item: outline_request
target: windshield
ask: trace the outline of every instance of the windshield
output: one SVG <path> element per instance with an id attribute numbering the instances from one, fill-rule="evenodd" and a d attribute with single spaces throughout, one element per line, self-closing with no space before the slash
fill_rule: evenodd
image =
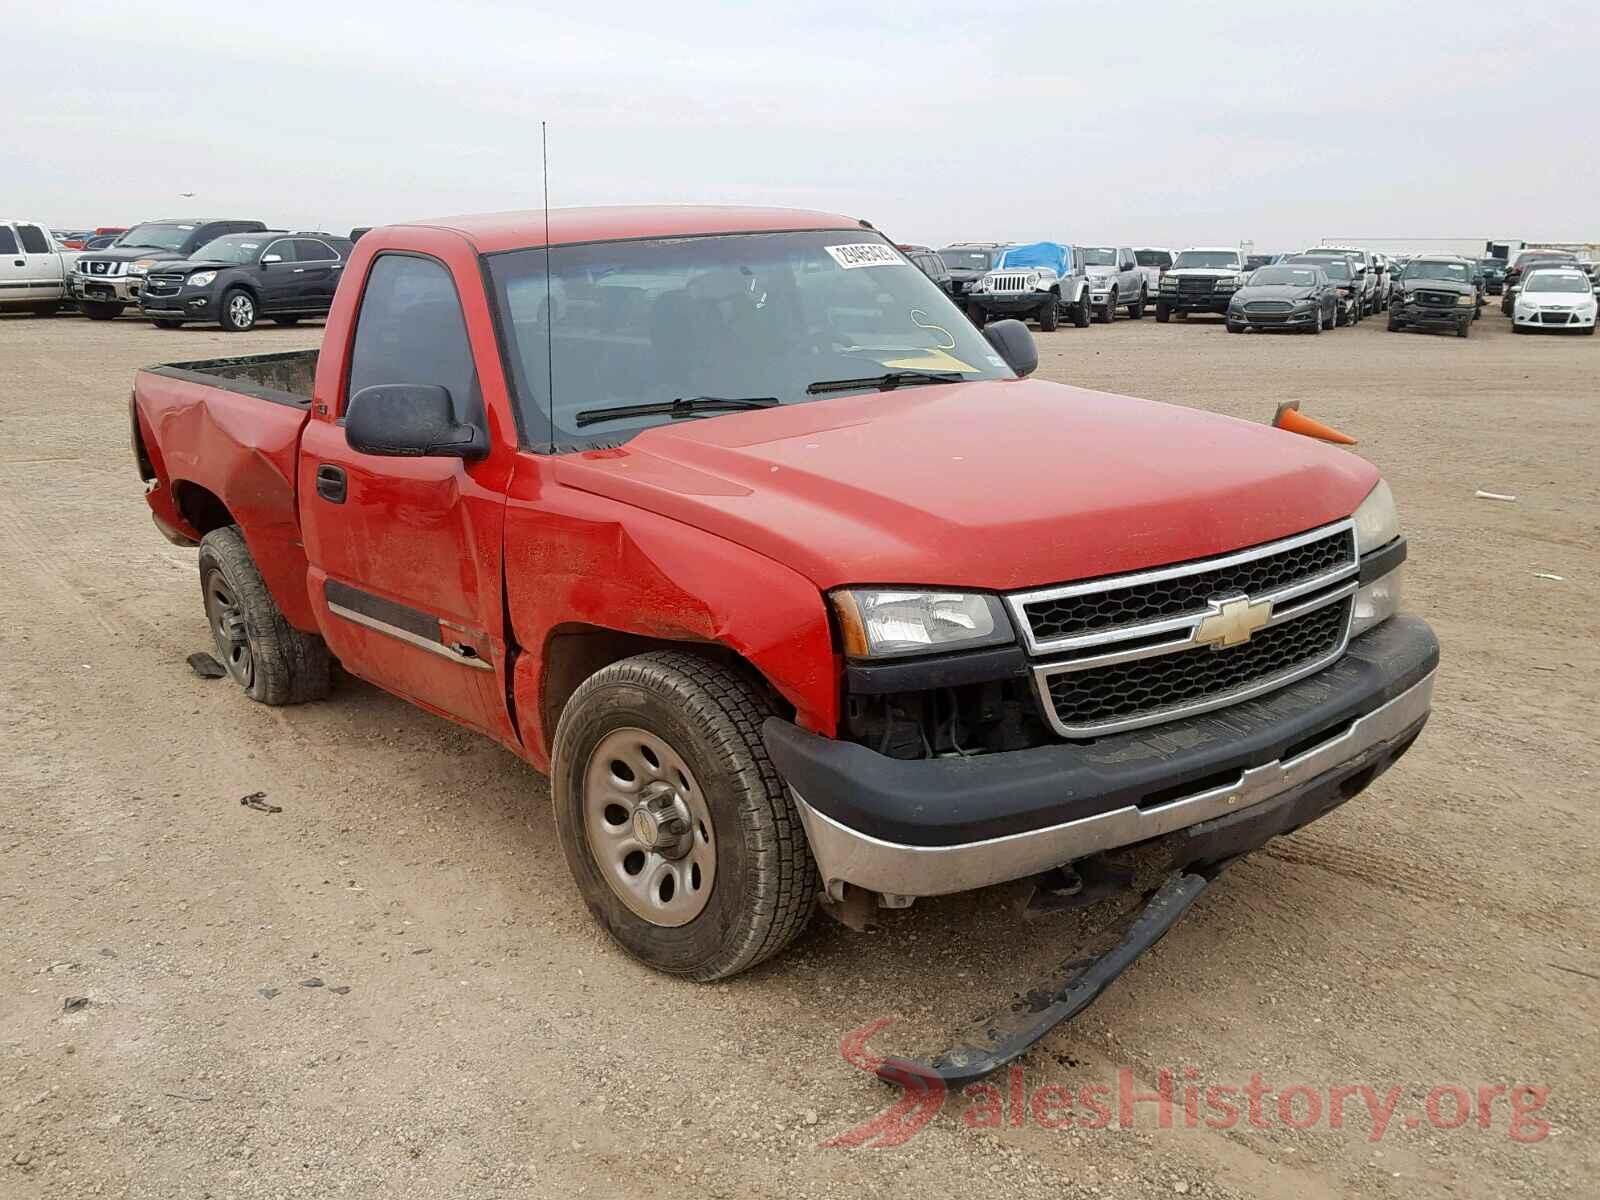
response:
<path id="1" fill-rule="evenodd" d="M 994 250 L 946 249 L 939 251 L 939 255 L 949 269 L 953 271 L 962 270 L 986 272 L 992 268 L 999 252 Z"/>
<path id="2" fill-rule="evenodd" d="M 179 224 L 144 224 L 133 228 L 118 241 L 118 246 L 125 248 L 142 248 L 177 251 L 194 231 L 195 226 Z"/>
<path id="3" fill-rule="evenodd" d="M 1311 260 L 1307 265 L 1313 265 L 1322 269 L 1329 278 L 1336 281 L 1346 281 L 1352 279 L 1352 274 L 1348 260 L 1331 258 L 1326 260 L 1320 259 Z M 1307 263 L 1306 259 L 1299 259 L 1295 262 Z"/>
<path id="4" fill-rule="evenodd" d="M 1522 252 L 1515 261 L 1515 267 L 1524 268 L 1533 263 L 1541 261 L 1550 262 L 1576 262 L 1576 256 L 1568 252 L 1535 251 L 1535 252 Z"/>
<path id="5" fill-rule="evenodd" d="M 1524 293 L 1586 293 L 1591 291 L 1593 285 L 1587 277 L 1565 273 L 1547 272 L 1535 272 L 1528 277 L 1523 289 Z"/>
<path id="6" fill-rule="evenodd" d="M 523 422 L 535 444 L 611 445 L 675 418 L 670 414 L 635 414 L 577 425 L 581 411 L 702 397 L 733 399 L 769 396 L 786 405 L 817 400 L 807 390 L 813 383 L 909 371 L 948 372 L 972 380 L 1014 376 L 992 347 L 930 279 L 878 236 L 859 231 L 816 231 L 598 243 L 552 249 L 547 298 L 543 248 L 490 256 L 490 270 Z"/>
<path id="7" fill-rule="evenodd" d="M 1238 269 L 1240 265 L 1240 255 L 1230 251 L 1184 251 L 1179 253 L 1173 265 L 1173 269 L 1197 268 L 1202 269 Z"/>
<path id="8" fill-rule="evenodd" d="M 1309 266 L 1298 267 L 1292 266 L 1267 266 L 1256 270 L 1248 281 L 1250 286 L 1288 286 L 1309 288 L 1317 286 L 1317 268 Z"/>
<path id="9" fill-rule="evenodd" d="M 1408 264 L 1402 276 L 1404 280 L 1427 279 L 1450 281 L 1464 284 L 1470 282 L 1470 273 L 1468 267 L 1461 263 L 1420 260 Z"/>
<path id="10" fill-rule="evenodd" d="M 1083 247 L 1081 250 L 1084 266 L 1116 266 L 1118 262 L 1117 249 L 1110 247 Z"/>
<path id="11" fill-rule="evenodd" d="M 1165 269 L 1171 266 L 1172 256 L 1169 252 L 1162 250 L 1147 249 L 1135 251 L 1135 260 L 1138 266 L 1145 267 L 1157 267 Z"/>
<path id="12" fill-rule="evenodd" d="M 201 247 L 192 257 L 199 260 L 223 262 L 233 264 L 246 264 L 255 262 L 266 240 L 260 235 L 226 235 L 215 239 Z"/>

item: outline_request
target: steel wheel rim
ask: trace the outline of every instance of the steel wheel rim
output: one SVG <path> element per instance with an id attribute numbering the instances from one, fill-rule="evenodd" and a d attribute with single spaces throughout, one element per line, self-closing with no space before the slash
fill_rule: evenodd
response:
<path id="1" fill-rule="evenodd" d="M 610 731 L 593 749 L 584 770 L 583 813 L 585 836 L 592 859 L 608 885 L 632 913 L 654 926 L 673 928 L 688 924 L 701 914 L 709 900 L 716 878 L 716 836 L 707 800 L 686 761 L 662 737 L 634 726 Z M 686 832 L 675 836 L 670 832 L 674 820 L 686 822 Z"/>
<path id="2" fill-rule="evenodd" d="M 232 678 L 247 690 L 253 682 L 253 659 L 245 618 L 227 582 L 220 572 L 213 571 L 207 578 L 205 589 L 205 607 L 219 657 Z"/>
<path id="3" fill-rule="evenodd" d="M 253 320 L 254 312 L 252 303 L 247 296 L 238 295 L 231 300 L 229 306 L 230 315 L 236 325 L 249 325 Z"/>

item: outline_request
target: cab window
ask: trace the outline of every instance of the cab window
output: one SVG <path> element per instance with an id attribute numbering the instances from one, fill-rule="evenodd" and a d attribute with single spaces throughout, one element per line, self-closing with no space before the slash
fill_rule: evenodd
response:
<path id="1" fill-rule="evenodd" d="M 49 253 L 51 249 L 49 238 L 39 227 L 25 224 L 18 224 L 17 229 L 24 250 L 31 254 Z"/>

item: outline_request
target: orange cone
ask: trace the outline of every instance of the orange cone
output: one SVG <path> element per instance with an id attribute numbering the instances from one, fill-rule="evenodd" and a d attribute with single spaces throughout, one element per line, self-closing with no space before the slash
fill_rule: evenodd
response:
<path id="1" fill-rule="evenodd" d="M 1276 428 L 1342 445 L 1357 445 L 1356 439 L 1314 419 L 1299 413 L 1299 401 L 1287 401 L 1278 406 L 1272 424 Z"/>

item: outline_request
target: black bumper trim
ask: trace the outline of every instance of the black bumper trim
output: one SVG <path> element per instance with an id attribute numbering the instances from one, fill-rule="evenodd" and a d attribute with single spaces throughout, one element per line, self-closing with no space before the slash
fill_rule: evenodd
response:
<path id="1" fill-rule="evenodd" d="M 1316 674 L 1260 698 L 1195 717 L 1081 743 L 1056 743 L 1031 749 L 963 758 L 895 760 L 856 744 L 814 735 L 778 718 L 769 718 L 762 730 L 770 755 L 783 777 L 818 812 L 859 833 L 904 846 L 952 846 L 1037 830 L 1147 801 L 1149 797 L 1193 785 L 1196 790 L 1225 773 L 1269 763 L 1397 697 L 1436 669 L 1439 642 L 1422 619 L 1398 615 L 1351 643 L 1344 657 Z"/>

